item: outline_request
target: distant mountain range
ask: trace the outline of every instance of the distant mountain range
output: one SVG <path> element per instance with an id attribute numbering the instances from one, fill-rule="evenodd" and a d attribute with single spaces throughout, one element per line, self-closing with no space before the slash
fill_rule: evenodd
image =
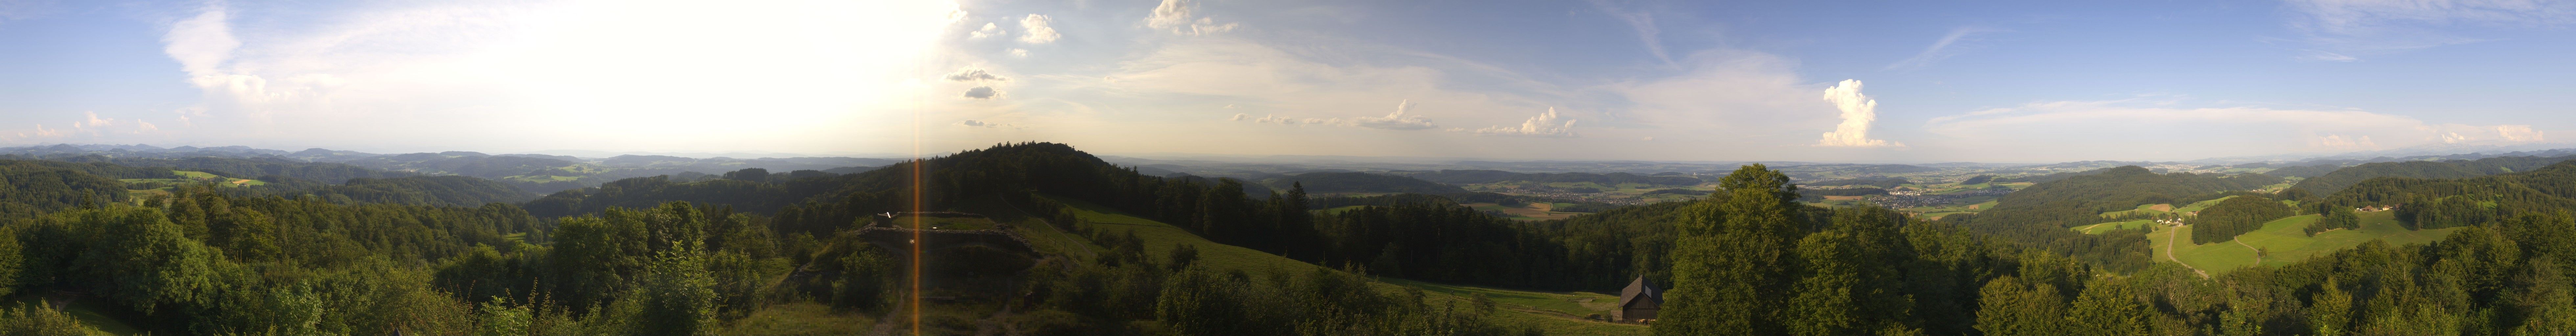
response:
<path id="1" fill-rule="evenodd" d="M 495 180 L 512 184 L 530 192 L 543 193 L 594 186 L 600 183 L 624 178 L 669 175 L 697 176 L 688 173 L 712 175 L 755 168 L 784 173 L 799 170 L 851 172 L 898 163 L 899 159 L 839 157 L 734 158 L 730 157 L 697 158 L 684 156 L 623 154 L 599 158 L 546 154 L 490 154 L 462 151 L 429 153 L 384 154 L 314 148 L 297 151 L 252 148 L 244 146 L 201 147 L 187 146 L 164 148 L 146 145 L 57 145 L 0 148 L 0 155 L 29 159 L 65 160 L 79 158 L 95 161 L 126 159 L 168 159 L 215 157 L 281 162 L 334 163 L 384 171 L 432 175 L 461 175 Z"/>

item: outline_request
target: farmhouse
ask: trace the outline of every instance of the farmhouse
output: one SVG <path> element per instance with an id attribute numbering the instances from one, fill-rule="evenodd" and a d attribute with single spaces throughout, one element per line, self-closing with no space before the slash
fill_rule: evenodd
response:
<path id="1" fill-rule="evenodd" d="M 1622 291 L 1614 320 L 1629 322 L 1646 322 L 1656 319 L 1656 314 L 1662 301 L 1662 290 L 1648 282 L 1646 278 L 1640 276 Z"/>

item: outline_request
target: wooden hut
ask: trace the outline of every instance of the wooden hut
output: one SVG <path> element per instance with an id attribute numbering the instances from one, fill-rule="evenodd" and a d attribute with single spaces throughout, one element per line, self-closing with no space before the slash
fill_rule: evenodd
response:
<path id="1" fill-rule="evenodd" d="M 1656 319 L 1658 309 L 1662 301 L 1663 290 L 1653 285 L 1644 277 L 1640 276 L 1623 290 L 1618 302 L 1616 314 L 1613 319 L 1617 321 L 1632 322 L 1642 322 Z"/>

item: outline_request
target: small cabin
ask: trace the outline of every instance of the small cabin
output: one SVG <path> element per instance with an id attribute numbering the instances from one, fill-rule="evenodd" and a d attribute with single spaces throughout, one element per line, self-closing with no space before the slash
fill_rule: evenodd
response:
<path id="1" fill-rule="evenodd" d="M 1656 319 L 1658 309 L 1662 301 L 1662 294 L 1663 290 L 1653 285 L 1644 277 L 1640 276 L 1624 289 L 1619 299 L 1613 320 L 1625 322 L 1643 322 Z"/>

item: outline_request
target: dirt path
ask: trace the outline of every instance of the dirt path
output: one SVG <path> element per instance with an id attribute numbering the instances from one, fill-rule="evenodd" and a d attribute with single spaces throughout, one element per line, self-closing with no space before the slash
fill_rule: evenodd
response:
<path id="1" fill-rule="evenodd" d="M 2242 239 L 2232 239 L 2231 241 L 2239 245 L 2247 248 L 2256 252 L 2254 255 L 2254 265 L 2259 266 L 2262 261 L 2263 250 L 2249 245 L 2242 242 Z"/>
<path id="2" fill-rule="evenodd" d="M 2178 251 L 2174 244 L 2184 237 L 2179 237 L 2179 230 L 2189 225 L 2170 227 L 2166 232 L 2168 243 L 2168 247 L 2165 253 L 2170 261 L 2190 269 L 2203 278 L 2209 278 L 2208 273 L 2191 265 L 2180 261 L 2176 255 Z"/>

